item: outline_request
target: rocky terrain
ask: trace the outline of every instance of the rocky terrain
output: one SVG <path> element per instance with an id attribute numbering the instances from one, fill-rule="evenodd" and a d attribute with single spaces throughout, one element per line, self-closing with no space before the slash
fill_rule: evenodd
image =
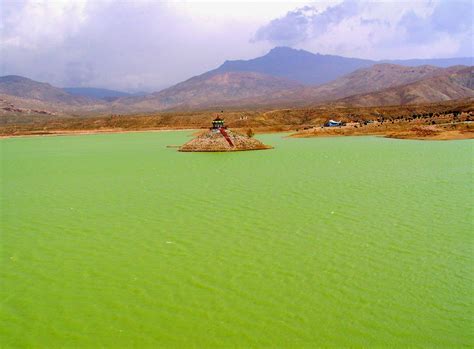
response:
<path id="1" fill-rule="evenodd" d="M 118 109 L 123 105 L 139 110 L 162 110 L 170 108 L 192 109 L 197 107 L 202 108 L 229 104 L 238 105 L 240 101 L 250 97 L 255 98 L 267 96 L 278 92 L 295 89 L 303 86 L 294 81 L 254 72 L 227 72 L 219 74 L 204 74 L 190 79 L 162 91 L 141 97 L 121 98 L 113 104 Z"/>
<path id="2" fill-rule="evenodd" d="M 446 124 L 451 122 L 468 121 L 474 119 L 474 97 L 458 100 L 410 105 L 363 107 L 328 105 L 324 105 L 308 108 L 290 108 L 267 110 L 229 110 L 219 114 L 225 121 L 229 128 L 245 133 L 248 129 L 252 129 L 255 133 L 280 132 L 313 132 L 320 129 L 329 119 L 350 123 L 380 122 L 376 127 L 325 128 L 324 132 L 328 135 L 350 135 L 355 133 L 360 134 L 383 134 L 404 132 L 415 126 L 425 126 Z M 23 115 L 18 118 L 4 115 L 0 124 L 0 136 L 6 137 L 23 135 L 68 134 L 107 132 L 119 132 L 165 130 L 194 129 L 208 130 L 208 124 L 217 116 L 215 112 L 197 110 L 188 112 L 164 112 L 136 115 L 113 115 L 86 117 L 82 116 L 29 116 Z M 463 115 L 464 119 L 460 120 L 456 115 Z"/>
<path id="3" fill-rule="evenodd" d="M 266 110 L 292 108 L 312 108 L 329 104 L 337 106 L 351 107 L 423 104 L 474 97 L 473 67 L 458 65 L 445 68 L 445 64 L 471 62 L 468 58 L 433 60 L 420 60 L 408 61 L 417 66 L 406 66 L 404 61 L 393 64 L 335 56 L 314 54 L 306 51 L 283 48 L 275 48 L 266 55 L 247 61 L 227 61 L 219 68 L 191 78 L 161 91 L 139 96 L 130 96 L 116 91 L 88 88 L 61 89 L 52 85 L 13 75 L 0 77 L 0 94 L 3 101 L 0 107 L 0 113 L 8 123 L 16 118 L 21 123 L 35 116 L 39 118 L 55 115 L 76 117 L 81 116 L 95 117 L 101 115 L 150 114 L 162 111 L 226 110 Z M 418 65 L 431 62 L 439 66 Z"/>
<path id="4" fill-rule="evenodd" d="M 359 99 L 357 103 L 361 106 L 427 103 L 473 96 L 469 67 L 461 66 L 442 68 L 431 66 L 426 66 L 409 67 L 391 64 L 378 64 L 365 68 L 359 69 L 328 83 L 318 86 L 306 86 L 294 81 L 253 72 L 221 72 L 217 71 L 192 78 L 186 81 L 164 90 L 141 98 L 123 98 L 116 101 L 113 106 L 118 110 L 124 105 L 137 111 L 164 110 L 168 109 L 177 110 L 185 110 L 215 108 L 244 108 L 299 107 L 308 106 L 335 101 L 355 95 L 367 94 L 367 97 Z M 420 92 L 417 99 L 403 98 L 396 100 L 380 97 L 377 93 L 386 89 L 392 88 L 426 80 L 426 84 L 413 85 L 415 95 L 417 88 L 423 89 L 425 85 L 430 85 L 433 92 L 427 93 Z M 445 83 L 437 85 L 432 82 L 433 77 L 445 78 Z M 455 75 L 464 78 L 451 79 Z"/>
<path id="5" fill-rule="evenodd" d="M 13 75 L 0 77 L 0 94 L 9 95 L 32 100 L 38 100 L 46 103 L 57 104 L 61 104 L 73 106 L 80 106 L 91 102 L 91 100 L 80 96 L 75 96 L 68 93 L 62 89 L 49 84 L 36 81 L 24 77 Z"/>
<path id="6" fill-rule="evenodd" d="M 244 105 L 303 106 L 308 106 L 340 100 L 347 97 L 365 93 L 370 96 L 375 93 L 392 87 L 401 86 L 411 83 L 439 76 L 447 76 L 458 72 L 465 73 L 466 66 L 459 66 L 447 68 L 440 68 L 432 66 L 407 67 L 398 65 L 388 64 L 379 64 L 370 67 L 361 69 L 337 79 L 329 83 L 313 87 L 307 86 L 278 92 L 263 98 L 256 98 L 239 101 Z M 427 96 L 422 100 L 417 100 L 416 103 L 426 103 L 438 101 L 438 96 Z M 361 102 L 360 106 L 369 105 L 410 104 L 403 101 L 399 103 L 388 103 L 381 98 L 380 103 L 365 104 Z M 452 99 L 470 97 L 470 89 L 462 93 L 454 95 Z M 463 82 L 455 82 L 459 85 Z M 437 85 L 433 85 L 435 90 Z"/>
<path id="7" fill-rule="evenodd" d="M 186 143 L 179 148 L 179 151 L 184 152 L 226 152 L 239 151 L 260 150 L 271 149 L 271 147 L 264 144 L 255 138 L 249 137 L 227 129 L 227 134 L 233 145 L 231 146 L 220 132 L 210 131 L 204 132 L 204 133 Z"/>
<path id="8" fill-rule="evenodd" d="M 0 95 L 0 115 L 13 114 L 24 114 L 41 115 L 45 115 L 56 116 L 59 114 L 46 110 L 38 109 L 34 109 L 22 107 L 18 107 L 11 102 L 11 98 Z"/>
<path id="9" fill-rule="evenodd" d="M 49 115 L 69 115 L 80 114 L 84 115 L 91 112 L 96 113 L 107 110 L 109 104 L 106 101 L 69 94 L 62 89 L 49 84 L 36 81 L 20 76 L 11 75 L 0 77 L 0 97 L 2 100 L 0 107 L 0 114 L 17 115 L 25 114 L 25 111 L 38 110 L 42 112 L 38 114 Z M 13 111 L 11 106 L 14 106 Z"/>
<path id="10" fill-rule="evenodd" d="M 447 68 L 445 72 L 437 72 L 428 76 L 427 78 L 407 84 L 392 87 L 378 91 L 365 94 L 359 94 L 345 98 L 339 101 L 339 105 L 352 106 L 400 105 L 417 104 L 421 103 L 452 100 L 470 97 L 474 97 L 474 67 L 457 67 L 453 68 Z"/>

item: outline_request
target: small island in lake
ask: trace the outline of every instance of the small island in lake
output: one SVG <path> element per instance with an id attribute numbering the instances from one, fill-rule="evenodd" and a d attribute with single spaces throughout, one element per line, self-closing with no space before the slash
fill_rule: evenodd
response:
<path id="1" fill-rule="evenodd" d="M 260 150 L 271 149 L 272 147 L 264 144 L 258 140 L 252 137 L 254 135 L 251 131 L 246 135 L 241 134 L 234 131 L 228 130 L 224 124 L 224 120 L 218 117 L 212 121 L 212 126 L 209 131 L 202 134 L 186 143 L 179 148 L 179 151 L 184 152 L 224 152 L 239 151 Z"/>

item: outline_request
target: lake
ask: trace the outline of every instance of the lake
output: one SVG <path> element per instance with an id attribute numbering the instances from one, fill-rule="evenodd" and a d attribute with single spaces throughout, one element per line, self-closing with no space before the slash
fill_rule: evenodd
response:
<path id="1" fill-rule="evenodd" d="M 3 347 L 228 347 L 407 346 L 454 347 L 474 346 L 474 259 L 473 210 L 474 140 L 434 142 L 362 137 L 291 139 L 279 134 L 257 136 L 275 150 L 231 153 L 180 153 L 166 145 L 182 144 L 191 137 L 191 131 L 1 139 L 1 234 L 0 341 Z"/>

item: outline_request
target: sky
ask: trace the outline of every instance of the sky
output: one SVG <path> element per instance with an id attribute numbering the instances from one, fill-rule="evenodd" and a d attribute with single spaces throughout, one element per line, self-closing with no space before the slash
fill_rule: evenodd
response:
<path id="1" fill-rule="evenodd" d="M 380 0 L 364 1 L 350 0 L 318 1 L 217 1 L 85 0 L 0 0 L 0 75 L 20 75 L 62 87 L 100 87 L 132 92 L 143 91 L 156 91 L 217 67 L 226 60 L 249 59 L 264 55 L 274 46 L 287 46 L 316 53 L 375 59 L 438 58 L 474 56 L 473 35 L 474 0 L 414 0 L 400 1 Z"/>

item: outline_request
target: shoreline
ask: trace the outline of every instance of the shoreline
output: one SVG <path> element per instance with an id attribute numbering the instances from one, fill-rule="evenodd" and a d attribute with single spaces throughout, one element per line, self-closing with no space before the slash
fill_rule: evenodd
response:
<path id="1" fill-rule="evenodd" d="M 388 130 L 385 132 L 355 132 L 351 133 L 337 132 L 306 133 L 288 130 L 261 130 L 255 129 L 256 134 L 262 134 L 285 133 L 293 132 L 286 137 L 291 138 L 318 138 L 349 137 L 372 136 L 385 138 L 405 140 L 425 140 L 438 141 L 461 140 L 474 139 L 474 131 L 446 130 L 441 130 L 437 133 L 426 135 L 421 135 L 407 130 L 395 132 Z M 72 136 L 108 134 L 144 133 L 153 132 L 168 132 L 191 131 L 196 134 L 202 130 L 195 128 L 163 128 L 159 129 L 133 130 L 116 129 L 96 130 L 58 130 L 56 131 L 23 133 L 14 135 L 1 135 L 0 139 L 39 137 Z"/>
<path id="2" fill-rule="evenodd" d="M 312 129 L 300 131 L 286 125 L 274 127 L 257 127 L 253 128 L 255 134 L 289 133 L 288 138 L 314 138 L 362 136 L 375 136 L 394 139 L 425 140 L 434 140 L 438 141 L 457 140 L 474 139 L 474 129 L 471 128 L 471 123 L 461 123 L 465 127 L 459 128 L 454 124 L 449 128 L 445 125 L 414 125 L 410 128 L 404 127 L 387 127 L 382 130 L 373 127 L 351 128 L 346 127 L 338 128 L 322 128 L 316 127 Z M 0 135 L 0 139 L 32 137 L 76 136 L 85 135 L 110 134 L 140 133 L 153 132 L 171 132 L 188 131 L 193 132 L 193 135 L 198 135 L 205 131 L 205 129 L 193 127 L 163 127 L 161 128 L 137 129 L 111 128 L 105 129 L 73 130 L 30 131 L 20 132 L 17 134 L 10 134 Z M 239 128 L 233 128 L 238 131 L 243 131 Z"/>
<path id="3" fill-rule="evenodd" d="M 85 135 L 108 134 L 140 133 L 155 132 L 169 132 L 188 131 L 192 131 L 195 136 L 207 130 L 208 129 L 193 127 L 179 127 L 181 128 L 163 127 L 165 128 L 141 129 L 102 129 L 80 130 L 62 130 L 40 131 L 34 131 L 15 134 L 4 135 L 0 135 L 0 139 L 31 137 L 39 137 L 68 136 Z M 263 134 L 284 133 L 295 132 L 295 130 L 283 129 L 285 130 L 274 130 L 253 128 L 256 134 Z M 241 128 L 233 128 L 239 130 Z"/>
<path id="4" fill-rule="evenodd" d="M 2 124 L 0 128 L 0 139 L 18 137 L 47 136 L 57 136 L 143 132 L 185 131 L 189 130 L 197 134 L 206 131 L 210 120 L 217 114 L 225 120 L 229 129 L 245 134 L 250 130 L 256 134 L 287 133 L 294 137 L 320 137 L 370 135 L 409 139 L 469 139 L 474 131 L 474 98 L 432 103 L 407 105 L 356 107 L 342 107 L 335 105 L 319 105 L 295 108 L 264 110 L 238 109 L 218 112 L 214 110 L 176 111 L 155 112 L 120 115 L 81 115 L 53 118 L 10 114 L 2 115 Z M 323 127 L 329 120 L 337 120 L 344 127 Z M 428 131 L 414 132 L 415 129 L 429 130 L 435 128 L 434 132 Z M 446 131 L 460 131 L 468 134 L 458 134 Z"/>
<path id="5" fill-rule="evenodd" d="M 474 139 L 474 129 L 472 129 L 470 123 L 459 123 L 457 124 L 450 124 L 449 127 L 445 125 L 412 125 L 410 128 L 405 125 L 400 125 L 403 127 L 387 127 L 383 130 L 376 130 L 373 126 L 365 128 L 351 128 L 345 127 L 330 129 L 332 128 L 317 128 L 309 130 L 300 131 L 289 135 L 289 137 L 298 138 L 338 137 L 361 136 L 377 136 L 385 138 L 397 139 L 418 140 L 444 141 L 451 140 L 457 140 Z"/>
<path id="6" fill-rule="evenodd" d="M 61 130 L 42 132 L 41 131 L 35 132 L 27 132 L 18 134 L 6 135 L 0 135 L 0 139 L 16 138 L 37 137 L 71 136 L 90 135 L 105 134 L 115 134 L 136 133 L 159 132 L 167 132 L 190 131 L 195 131 L 199 129 L 193 128 L 164 128 L 162 129 L 149 129 L 135 130 L 113 129 L 108 129 L 104 130 L 100 129 L 92 130 Z"/>
<path id="7" fill-rule="evenodd" d="M 420 137 L 420 136 L 402 133 L 398 134 L 384 133 L 369 133 L 347 134 L 334 134 L 318 135 L 310 136 L 294 134 L 288 136 L 288 138 L 325 138 L 348 137 L 359 137 L 370 136 L 390 139 L 407 140 L 432 141 L 466 140 L 474 139 L 474 133 L 446 132 L 434 136 Z"/>
<path id="8" fill-rule="evenodd" d="M 396 139 L 405 140 L 416 140 L 425 141 L 423 140 L 432 141 L 440 141 L 461 140 L 465 140 L 474 139 L 474 132 L 449 131 L 445 131 L 435 135 L 424 137 L 414 135 L 406 134 L 398 134 L 393 135 L 389 134 L 384 136 L 384 138 Z"/>

